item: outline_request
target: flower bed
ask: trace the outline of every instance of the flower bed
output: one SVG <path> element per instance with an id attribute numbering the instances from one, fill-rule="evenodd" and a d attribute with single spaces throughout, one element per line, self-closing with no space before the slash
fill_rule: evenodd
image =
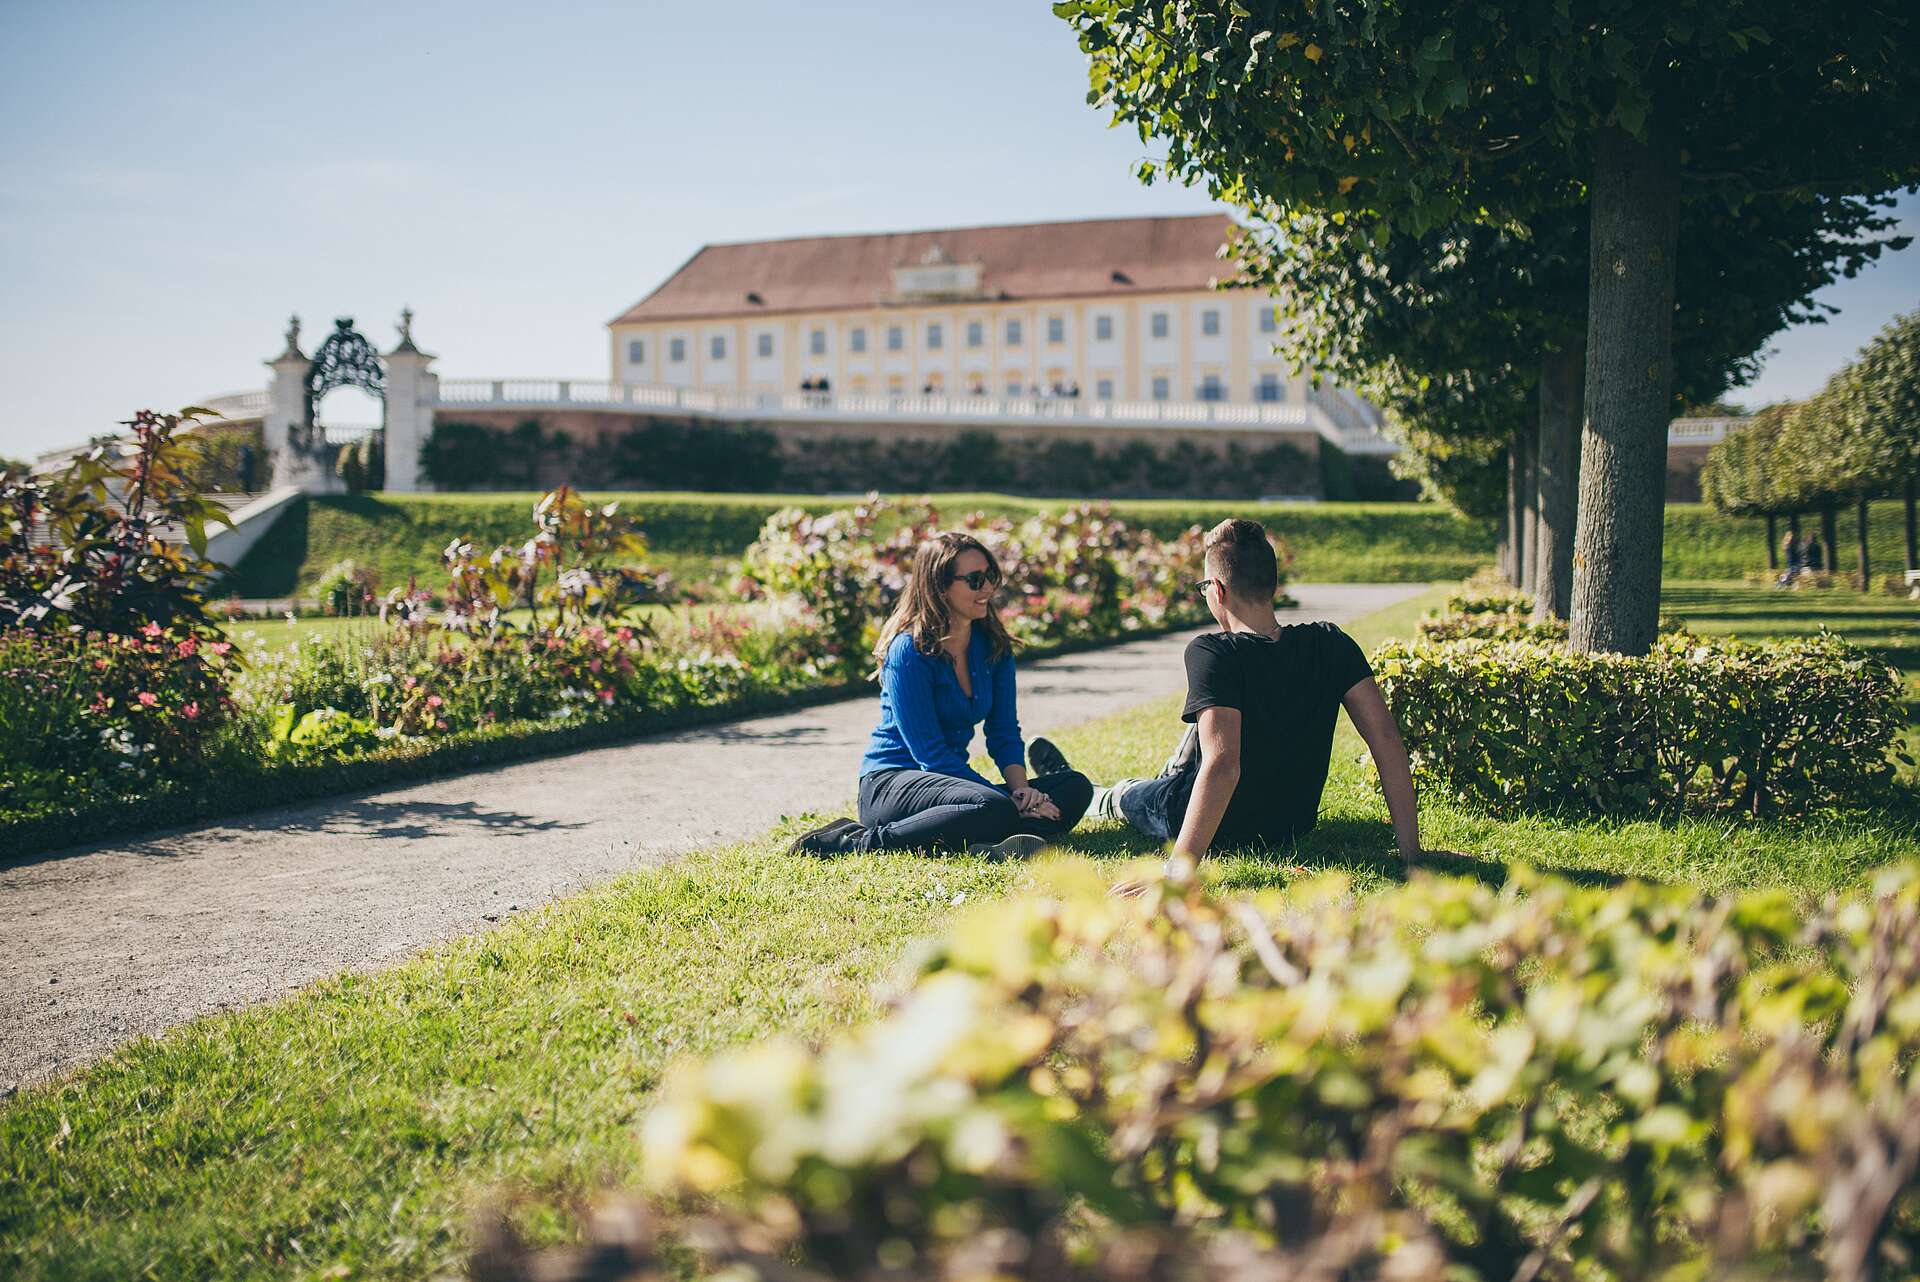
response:
<path id="1" fill-rule="evenodd" d="M 1590 890 L 1521 870 L 1498 892 L 1474 880 L 1426 877 L 1361 900 L 1337 877 L 1250 899 L 1217 894 L 1178 869 L 1131 898 L 1111 895 L 1104 870 L 1080 860 L 1040 866 L 1036 893 L 972 910 L 950 929 L 893 1015 L 819 1050 L 780 1040 L 686 1067 L 670 1080 L 643 1127 L 644 1188 L 585 1227 L 583 1245 L 530 1256 L 499 1220 L 480 1244 L 474 1274 L 500 1279 L 623 1277 L 1171 1282 L 1176 1279 L 1811 1277 L 1905 1276 L 1916 1246 L 1911 1212 L 1920 1110 L 1920 867 L 1884 869 L 1875 889 L 1802 910 L 1780 891 L 1718 899 L 1642 883 Z"/>
<path id="2" fill-rule="evenodd" d="M 248 666 L 202 610 L 170 630 L 149 624 L 125 633 L 22 629 L 0 633 L 0 670 L 35 673 L 0 692 L 0 729 L 17 728 L 0 751 L 0 839 L 17 850 L 202 815 L 379 779 L 361 767 L 387 762 L 408 774 L 472 763 L 475 748 L 496 760 L 518 740 L 532 751 L 843 691 L 870 669 L 865 647 L 903 583 L 914 545 L 937 520 L 930 508 L 896 509 L 874 502 L 818 518 L 784 512 L 769 522 L 746 567 L 751 592 L 772 602 L 753 624 L 714 610 L 663 633 L 634 616 L 633 607 L 661 599 L 667 581 L 644 566 L 645 539 L 612 505 L 590 507 L 564 487 L 535 505 L 532 538 L 488 551 L 458 539 L 447 550 L 448 590 L 395 589 L 362 635 L 309 639 L 252 658 Z M 1201 621 L 1202 605 L 1184 586 L 1199 567 L 1198 533 L 1163 541 L 1089 508 L 1014 524 L 974 515 L 960 521 L 1006 552 L 1010 630 L 1043 652 Z"/>

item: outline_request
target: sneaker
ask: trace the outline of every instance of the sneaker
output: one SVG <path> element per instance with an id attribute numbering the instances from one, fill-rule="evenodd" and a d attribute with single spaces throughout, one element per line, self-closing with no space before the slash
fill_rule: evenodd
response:
<path id="1" fill-rule="evenodd" d="M 1047 840 L 1037 835 L 1021 833 L 1013 835 L 996 843 L 973 843 L 968 846 L 969 853 L 992 859 L 1028 859 L 1047 847 Z"/>
<path id="2" fill-rule="evenodd" d="M 823 855 L 848 853 L 848 841 L 855 833 L 864 832 L 864 828 L 852 819 L 840 818 L 801 835 L 792 842 L 787 851 L 789 855 L 804 854 Z"/>
<path id="3" fill-rule="evenodd" d="M 1071 767 L 1061 751 L 1049 739 L 1035 738 L 1028 744 L 1028 759 L 1037 776 L 1048 776 L 1068 771 Z"/>

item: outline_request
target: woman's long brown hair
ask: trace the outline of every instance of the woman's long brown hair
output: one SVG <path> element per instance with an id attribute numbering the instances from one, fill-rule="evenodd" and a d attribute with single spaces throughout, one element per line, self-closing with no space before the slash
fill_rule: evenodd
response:
<path id="1" fill-rule="evenodd" d="M 909 635 L 920 652 L 930 655 L 937 653 L 952 629 L 951 613 L 945 595 L 954 578 L 953 565 L 964 552 L 977 551 L 986 558 L 988 571 L 996 582 L 1002 581 L 1001 569 L 991 550 L 969 533 L 947 531 L 921 544 L 916 552 L 911 579 L 882 628 L 875 651 L 876 662 L 883 667 L 892 641 L 903 632 Z M 1014 644 L 997 612 L 997 607 L 990 602 L 986 616 L 974 624 L 989 636 L 994 662 L 1008 656 Z"/>

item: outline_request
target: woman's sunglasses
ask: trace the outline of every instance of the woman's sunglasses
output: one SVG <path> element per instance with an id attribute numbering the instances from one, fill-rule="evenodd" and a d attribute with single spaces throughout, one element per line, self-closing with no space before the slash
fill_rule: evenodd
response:
<path id="1" fill-rule="evenodd" d="M 989 584 L 996 584 L 1000 581 L 998 573 L 987 570 L 977 570 L 963 574 L 951 575 L 949 582 L 962 582 L 972 591 L 977 591 Z"/>

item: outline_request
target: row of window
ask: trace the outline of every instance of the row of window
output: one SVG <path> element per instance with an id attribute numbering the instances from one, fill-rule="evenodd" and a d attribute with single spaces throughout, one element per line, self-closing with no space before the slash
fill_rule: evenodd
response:
<path id="1" fill-rule="evenodd" d="M 1149 334 L 1156 339 L 1166 339 L 1172 330 L 1169 312 L 1157 311 L 1149 314 Z M 1045 321 L 1046 343 L 1056 346 L 1066 343 L 1065 318 L 1049 317 Z M 942 350 L 946 339 L 942 322 L 928 322 L 923 343 L 926 350 Z M 1024 325 L 1020 318 L 1006 319 L 1004 345 L 1016 348 L 1024 343 Z M 969 350 L 984 347 L 985 322 L 976 320 L 966 323 L 965 340 Z M 885 329 L 885 345 L 888 352 L 905 350 L 905 326 L 892 324 Z M 1221 316 L 1216 308 L 1201 312 L 1201 334 L 1216 337 L 1221 331 Z M 810 355 L 827 355 L 828 330 L 814 327 L 808 335 Z M 1094 340 L 1109 342 L 1113 336 L 1113 316 L 1101 315 L 1094 317 Z M 857 326 L 848 330 L 849 351 L 858 354 L 867 352 L 867 329 Z M 775 355 L 774 335 L 767 331 L 756 335 L 756 356 L 767 359 Z M 668 362 L 680 363 L 686 360 L 686 339 L 668 339 Z M 709 359 L 719 360 L 727 358 L 727 338 L 716 334 L 709 339 Z M 628 345 L 628 361 L 636 365 L 645 362 L 645 340 L 631 339 Z M 1260 310 L 1260 331 L 1271 334 L 1277 330 L 1277 320 L 1271 307 Z"/>

